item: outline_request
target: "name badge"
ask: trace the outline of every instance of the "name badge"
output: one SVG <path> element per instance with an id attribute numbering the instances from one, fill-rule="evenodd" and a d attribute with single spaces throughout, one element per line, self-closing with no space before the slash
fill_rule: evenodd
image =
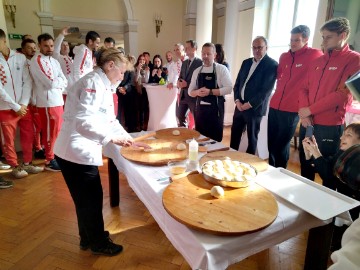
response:
<path id="1" fill-rule="evenodd" d="M 206 75 L 205 80 L 212 80 L 212 77 L 208 76 L 207 77 Z"/>

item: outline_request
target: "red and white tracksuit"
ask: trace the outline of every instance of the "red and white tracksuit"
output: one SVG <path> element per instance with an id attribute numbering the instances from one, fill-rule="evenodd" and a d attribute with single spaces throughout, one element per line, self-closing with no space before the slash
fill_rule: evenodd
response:
<path id="1" fill-rule="evenodd" d="M 11 50 L 8 59 L 5 59 L 3 55 L 0 52 L 0 133 L 3 152 L 8 163 L 10 165 L 14 167 L 18 165 L 17 157 L 14 145 L 17 125 L 20 127 L 20 139 L 23 152 L 23 158 L 24 162 L 31 162 L 32 158 L 33 129 L 31 115 L 28 110 L 26 115 L 22 117 L 15 113 L 21 109 L 21 105 L 27 106 L 29 102 L 31 94 L 31 80 L 25 56 L 15 51 Z"/>
<path id="2" fill-rule="evenodd" d="M 42 130 L 42 141 L 45 148 L 46 161 L 54 159 L 53 147 L 58 134 L 61 127 L 63 110 L 63 100 L 62 93 L 67 85 L 67 80 L 63 73 L 59 62 L 51 56 L 45 56 L 39 52 L 30 60 L 30 70 L 35 83 L 36 106 L 40 115 Z"/>
<path id="3" fill-rule="evenodd" d="M 66 55 L 63 55 L 60 53 L 61 49 L 61 45 L 65 37 L 61 34 L 59 34 L 59 36 L 55 39 L 54 44 L 54 50 L 53 57 L 57 60 L 58 60 L 62 69 L 63 73 L 65 76 L 68 82 L 66 89 L 64 89 L 63 94 L 64 104 L 66 100 L 67 91 L 73 85 L 74 81 L 74 77 L 73 60 L 70 56 Z"/>
<path id="4" fill-rule="evenodd" d="M 74 59 L 73 65 L 73 69 L 74 77 L 73 75 L 74 82 L 78 82 L 77 81 L 88 73 L 92 71 L 95 64 L 94 62 L 93 53 L 86 45 L 82 44 L 81 45 L 74 47 L 73 52 L 75 56 Z"/>
<path id="5" fill-rule="evenodd" d="M 39 114 L 36 106 L 35 87 L 36 87 L 33 79 L 30 72 L 30 75 L 32 82 L 31 96 L 28 108 L 30 112 L 32 118 L 33 124 L 34 137 L 33 140 L 33 148 L 37 151 L 42 149 L 40 138 L 41 138 L 40 133 L 41 135 L 41 122 Z M 30 60 L 26 59 L 29 71 L 30 71 Z"/>

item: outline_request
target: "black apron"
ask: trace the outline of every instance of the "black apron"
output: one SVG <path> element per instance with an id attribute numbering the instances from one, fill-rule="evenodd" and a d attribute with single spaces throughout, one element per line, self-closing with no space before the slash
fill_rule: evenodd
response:
<path id="1" fill-rule="evenodd" d="M 197 97 L 196 101 L 195 116 L 194 114 L 195 122 L 195 127 L 201 134 L 219 142 L 223 141 L 222 140 L 223 134 L 224 112 L 224 102 L 225 100 L 223 96 L 218 96 L 211 95 L 204 97 Z M 214 89 L 218 88 L 217 84 L 216 69 L 215 62 L 213 65 L 213 73 L 201 73 L 203 68 L 202 66 L 200 70 L 197 79 L 197 88 L 199 89 L 203 87 L 210 89 Z M 201 104 L 205 102 L 210 104 Z"/>

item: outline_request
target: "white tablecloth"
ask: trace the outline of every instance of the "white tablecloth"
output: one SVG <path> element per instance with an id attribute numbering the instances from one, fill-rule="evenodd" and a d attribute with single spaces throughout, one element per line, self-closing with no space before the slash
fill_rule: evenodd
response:
<path id="1" fill-rule="evenodd" d="M 230 265 L 240 261 L 256 253 L 273 246 L 314 227 L 325 225 L 326 223 L 301 210 L 297 207 L 285 201 L 279 197 L 276 197 L 279 208 L 279 214 L 275 221 L 268 227 L 260 231 L 240 236 L 216 236 L 191 229 L 175 220 L 167 213 L 162 204 L 162 194 L 164 190 L 169 183 L 167 180 L 157 181 L 161 178 L 167 177 L 169 173 L 166 166 L 154 167 L 136 164 L 125 159 L 120 155 L 120 151 L 118 147 L 108 144 L 109 147 L 105 147 L 104 154 L 112 159 L 120 171 L 124 172 L 130 185 L 139 198 L 145 205 L 160 227 L 174 246 L 183 256 L 193 269 L 211 269 L 216 270 L 225 269 Z M 266 174 L 270 173 L 276 168 L 269 168 Z M 257 177 L 261 177 L 261 172 Z"/>
<path id="2" fill-rule="evenodd" d="M 164 85 L 160 85 L 144 84 L 147 92 L 149 104 L 149 114 L 148 131 L 153 131 L 166 128 L 170 128 L 177 127 L 176 111 L 177 87 L 170 90 Z"/>

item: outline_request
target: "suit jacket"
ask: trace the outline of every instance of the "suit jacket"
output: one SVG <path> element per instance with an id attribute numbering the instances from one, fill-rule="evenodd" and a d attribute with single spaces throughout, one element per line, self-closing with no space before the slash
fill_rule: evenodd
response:
<path id="1" fill-rule="evenodd" d="M 184 98 L 188 99 L 192 99 L 195 100 L 195 98 L 189 96 L 188 93 L 188 88 L 190 84 L 192 76 L 193 73 L 195 69 L 202 65 L 202 61 L 200 58 L 196 57 L 192 60 L 192 62 L 189 68 L 188 66 L 188 62 L 189 64 L 190 59 L 186 59 L 182 64 L 179 79 L 184 79 L 187 83 L 187 87 L 186 88 L 182 88 L 180 92 L 180 99 L 184 99 Z"/>
<path id="2" fill-rule="evenodd" d="M 264 116 L 266 113 L 269 97 L 274 87 L 275 82 L 277 75 L 277 71 L 278 63 L 267 55 L 266 54 L 258 65 L 246 84 L 244 94 L 244 99 L 241 98 L 241 90 L 246 80 L 253 62 L 253 58 L 250 58 L 243 61 L 234 86 L 234 100 L 239 99 L 243 103 L 249 102 L 252 107 L 250 110 L 257 116 Z"/>

